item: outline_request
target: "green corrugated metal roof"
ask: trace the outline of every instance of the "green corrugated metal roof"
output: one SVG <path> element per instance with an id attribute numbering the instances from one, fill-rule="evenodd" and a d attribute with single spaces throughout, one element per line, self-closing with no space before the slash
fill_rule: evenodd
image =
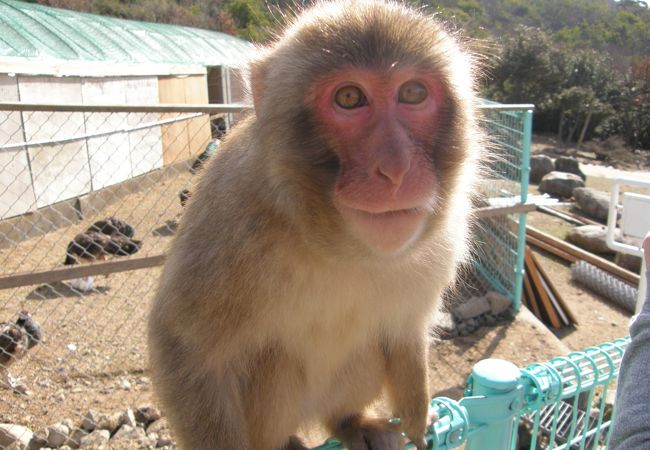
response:
<path id="1" fill-rule="evenodd" d="M 235 64 L 255 49 L 250 43 L 223 33 L 187 27 L 119 19 L 10 0 L 0 0 L 0 56 L 42 61 L 53 60 L 100 62 L 174 64 L 213 66 Z"/>

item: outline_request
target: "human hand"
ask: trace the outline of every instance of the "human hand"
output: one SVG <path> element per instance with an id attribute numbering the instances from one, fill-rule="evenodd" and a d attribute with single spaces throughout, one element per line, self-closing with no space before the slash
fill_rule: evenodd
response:
<path id="1" fill-rule="evenodd" d="M 650 232 L 649 230 L 643 241 L 642 248 L 643 246 L 644 252 L 644 257 L 647 271 L 648 270 L 650 270 Z"/>

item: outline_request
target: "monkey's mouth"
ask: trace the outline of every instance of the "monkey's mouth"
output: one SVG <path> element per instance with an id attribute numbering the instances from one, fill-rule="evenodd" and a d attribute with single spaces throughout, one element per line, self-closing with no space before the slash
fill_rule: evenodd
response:
<path id="1" fill-rule="evenodd" d="M 362 241 L 379 250 L 392 253 L 403 249 L 413 243 L 420 236 L 423 229 L 426 217 L 425 209 L 418 207 L 377 212 L 371 212 L 364 210 L 347 207 L 340 207 L 339 209 L 344 219 L 348 223 L 352 230 Z"/>

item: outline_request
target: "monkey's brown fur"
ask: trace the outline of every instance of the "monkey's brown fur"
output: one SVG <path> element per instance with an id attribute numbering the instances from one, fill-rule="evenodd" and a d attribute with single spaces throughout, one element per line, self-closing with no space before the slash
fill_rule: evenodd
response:
<path id="1" fill-rule="evenodd" d="M 305 13 L 252 66 L 252 88 L 256 112 L 233 130 L 206 168 L 184 214 L 166 263 L 150 319 L 150 358 L 155 387 L 181 447 L 187 450 L 216 449 L 280 450 L 304 448 L 293 435 L 305 419 L 320 419 L 352 449 L 396 450 L 398 440 L 384 423 L 363 418 L 363 410 L 385 387 L 403 431 L 423 449 L 429 394 L 427 384 L 427 325 L 443 290 L 453 278 L 457 266 L 464 257 L 471 193 L 480 138 L 475 119 L 471 61 L 433 19 L 399 5 L 374 1 L 323 3 Z M 424 155 L 414 154 L 413 161 L 426 168 L 423 177 L 436 183 L 422 232 L 395 252 L 381 252 L 353 233 L 333 203 L 345 167 L 335 133 L 316 119 L 315 106 L 319 90 L 330 74 L 346 66 L 384 74 L 410 67 L 442 92 L 434 135 Z"/>

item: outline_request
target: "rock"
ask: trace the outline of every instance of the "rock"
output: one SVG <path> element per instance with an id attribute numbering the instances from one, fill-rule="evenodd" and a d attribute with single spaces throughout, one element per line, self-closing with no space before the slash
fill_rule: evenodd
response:
<path id="1" fill-rule="evenodd" d="M 453 313 L 455 315 L 462 320 L 467 320 L 475 317 L 486 312 L 490 311 L 490 305 L 485 297 L 473 297 L 465 302 L 455 307 Z"/>
<path id="2" fill-rule="evenodd" d="M 591 188 L 579 187 L 573 190 L 572 194 L 579 208 L 592 218 L 602 220 L 607 220 L 610 202 L 610 194 L 606 192 Z"/>
<path id="3" fill-rule="evenodd" d="M 494 291 L 490 291 L 485 296 L 490 306 L 490 310 L 493 315 L 496 315 L 504 312 L 512 306 L 512 301 L 507 297 L 499 293 Z"/>
<path id="4" fill-rule="evenodd" d="M 111 442 L 116 441 L 124 441 L 122 440 L 132 441 L 134 448 L 152 446 L 156 445 L 157 438 L 153 437 L 149 438 L 143 428 L 126 425 L 122 425 L 115 435 L 112 437 Z"/>
<path id="5" fill-rule="evenodd" d="M 156 447 L 161 447 L 170 446 L 174 444 L 174 442 L 171 437 L 167 432 L 165 432 L 159 436 L 156 442 Z"/>
<path id="6" fill-rule="evenodd" d="M 137 408 L 134 412 L 135 418 L 137 422 L 145 425 L 145 427 L 161 418 L 161 413 L 158 409 L 154 407 L 149 405 L 145 405 Z"/>
<path id="7" fill-rule="evenodd" d="M 27 447 L 27 450 L 39 450 L 47 446 L 47 431 L 35 431 Z"/>
<path id="8" fill-rule="evenodd" d="M 563 172 L 553 171 L 543 177 L 538 187 L 540 192 L 567 198 L 571 197 L 574 189 L 580 187 L 584 187 L 584 181 L 577 175 Z"/>
<path id="9" fill-rule="evenodd" d="M 586 175 L 581 171 L 579 167 L 579 163 L 576 159 L 569 157 L 558 157 L 555 161 L 555 170 L 561 172 L 574 174 L 579 176 L 583 181 L 586 180 Z"/>
<path id="10" fill-rule="evenodd" d="M 626 269 L 635 273 L 639 273 L 641 269 L 642 258 L 635 255 L 631 255 L 623 253 L 617 253 L 615 259 L 615 263 L 620 266 Z"/>
<path id="11" fill-rule="evenodd" d="M 82 438 L 81 437 L 80 448 L 92 448 L 94 449 L 108 443 L 110 436 L 110 431 L 103 429 L 97 429 Z"/>
<path id="12" fill-rule="evenodd" d="M 147 431 L 156 432 L 154 433 L 159 433 L 164 430 L 169 430 L 169 425 L 167 419 L 163 417 L 150 424 L 147 429 Z"/>
<path id="13" fill-rule="evenodd" d="M 0 424 L 0 448 L 6 448 L 13 444 L 17 444 L 19 446 L 27 447 L 34 433 L 29 428 L 14 424 Z"/>
<path id="14" fill-rule="evenodd" d="M 79 428 L 76 428 L 71 431 L 70 436 L 67 442 L 71 447 L 75 448 L 79 448 L 82 439 L 88 435 L 90 433 L 87 431 L 83 430 Z"/>
<path id="15" fill-rule="evenodd" d="M 567 237 L 568 241 L 584 249 L 593 253 L 615 253 L 606 245 L 606 238 L 607 230 L 605 226 L 597 225 L 585 225 L 572 228 Z"/>
<path id="16" fill-rule="evenodd" d="M 81 429 L 90 432 L 94 431 L 97 427 L 97 425 L 99 418 L 99 414 L 93 410 L 89 410 L 84 417 L 81 424 Z"/>
<path id="17" fill-rule="evenodd" d="M 113 434 L 121 424 L 120 419 L 121 421 L 122 413 L 116 413 L 109 416 L 104 414 L 100 415 L 97 421 L 97 428 L 104 429 L 109 431 Z"/>
<path id="18" fill-rule="evenodd" d="M 61 423 L 50 426 L 48 429 L 47 446 L 54 448 L 58 448 L 62 446 L 67 443 L 69 435 L 70 429 L 65 425 Z"/>
<path id="19" fill-rule="evenodd" d="M 530 182 L 539 183 L 544 176 L 554 170 L 554 164 L 553 160 L 549 157 L 545 155 L 533 155 L 530 159 L 530 174 L 529 176 Z"/>
<path id="20" fill-rule="evenodd" d="M 133 410 L 129 409 L 127 409 L 120 417 L 119 424 L 123 426 L 126 425 L 133 427 L 137 427 L 137 423 Z"/>

